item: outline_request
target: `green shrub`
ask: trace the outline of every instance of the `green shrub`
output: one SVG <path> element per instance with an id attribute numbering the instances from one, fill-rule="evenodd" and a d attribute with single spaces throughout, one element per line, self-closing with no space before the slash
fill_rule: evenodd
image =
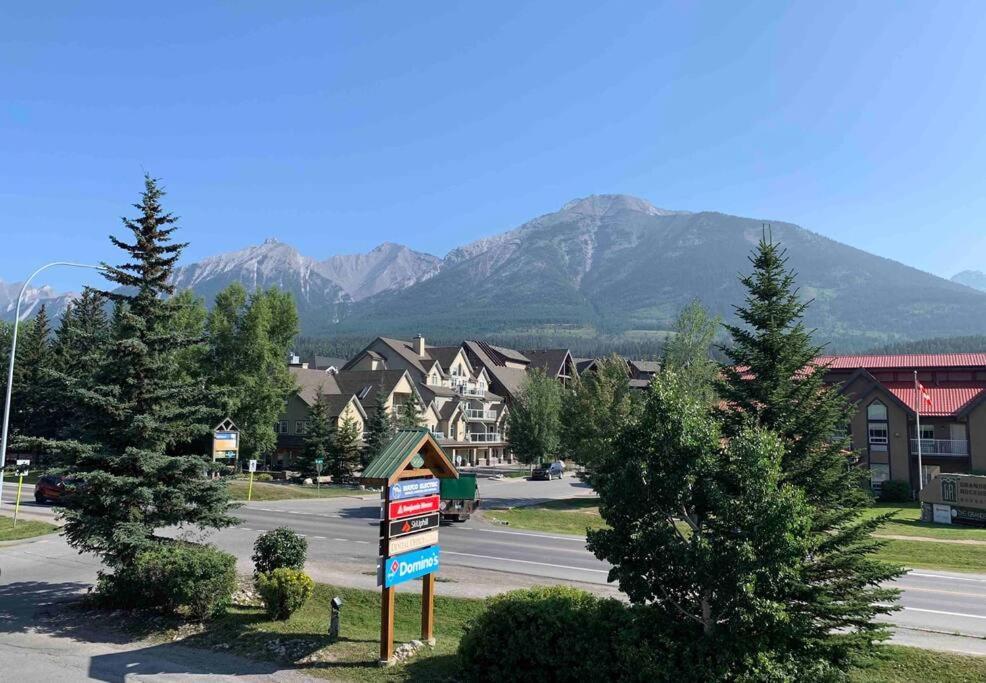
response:
<path id="1" fill-rule="evenodd" d="M 275 569 L 269 573 L 258 574 L 256 581 L 256 587 L 264 603 L 267 614 L 273 619 L 286 620 L 298 609 L 303 605 L 312 594 L 314 583 L 311 578 L 301 571 L 284 567 Z"/>
<path id="2" fill-rule="evenodd" d="M 465 679 L 472 681 L 577 681 L 636 680 L 641 670 L 633 664 L 634 645 L 628 637 L 632 630 L 632 610 L 616 600 L 598 598 L 584 591 L 562 586 L 518 590 L 490 598 L 485 611 L 472 621 L 460 643 L 459 650 Z"/>
<path id="3" fill-rule="evenodd" d="M 236 586 L 235 557 L 212 546 L 175 542 L 163 542 L 155 547 L 139 554 L 132 565 L 118 569 L 112 574 L 100 574 L 96 590 L 97 598 L 107 605 L 132 608 L 137 607 L 155 609 L 197 620 L 220 615 L 227 609 Z"/>
<path id="4" fill-rule="evenodd" d="M 255 474 L 255 482 L 269 482 L 273 481 L 273 476 L 269 473 L 264 472 Z"/>
<path id="5" fill-rule="evenodd" d="M 893 480 L 887 480 L 882 483 L 879 498 L 880 502 L 910 502 L 913 498 L 910 484 L 906 482 Z"/>
<path id="6" fill-rule="evenodd" d="M 303 569 L 307 553 L 307 541 L 289 528 L 281 527 L 261 534 L 255 541 L 252 559 L 255 565 L 255 575 L 269 573 L 279 568 L 287 568 L 297 570 Z"/>

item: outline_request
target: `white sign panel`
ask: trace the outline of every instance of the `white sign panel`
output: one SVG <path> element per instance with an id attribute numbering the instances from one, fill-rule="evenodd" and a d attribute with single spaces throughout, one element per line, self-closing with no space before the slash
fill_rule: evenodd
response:
<path id="1" fill-rule="evenodd" d="M 248 471 L 252 473 L 256 472 L 257 464 L 257 460 L 253 459 L 252 459 L 248 461 Z"/>
<path id="2" fill-rule="evenodd" d="M 952 524 L 951 506 L 947 505 L 935 504 L 933 506 L 933 520 L 935 523 L 946 524 Z"/>
<path id="3" fill-rule="evenodd" d="M 27 476 L 29 473 L 30 459 L 16 459 L 16 471 L 19 476 Z"/>
<path id="4" fill-rule="evenodd" d="M 388 543 L 388 550 L 391 555 L 403 553 L 428 546 L 437 544 L 439 538 L 437 529 L 413 534 L 407 536 L 390 539 Z"/>

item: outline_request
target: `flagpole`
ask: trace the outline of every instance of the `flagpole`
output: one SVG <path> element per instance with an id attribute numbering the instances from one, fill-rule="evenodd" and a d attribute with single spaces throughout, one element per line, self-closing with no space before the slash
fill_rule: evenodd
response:
<path id="1" fill-rule="evenodd" d="M 922 446 L 920 419 L 920 411 L 921 399 L 918 381 L 917 371 L 915 369 L 914 374 L 915 408 L 916 416 L 917 458 L 918 456 L 918 472 L 919 494 L 923 488 Z"/>

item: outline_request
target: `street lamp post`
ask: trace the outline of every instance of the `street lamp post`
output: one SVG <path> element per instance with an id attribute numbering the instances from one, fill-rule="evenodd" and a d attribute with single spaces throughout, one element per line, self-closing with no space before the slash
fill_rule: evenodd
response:
<path id="1" fill-rule="evenodd" d="M 105 270 L 104 266 L 64 261 L 56 261 L 44 265 L 35 270 L 24 282 L 19 293 L 16 305 L 8 369 L 2 428 L 2 434 L 0 434 L 0 505 L 2 505 L 2 496 L 4 480 L 4 469 L 6 458 L 11 407 L 11 400 L 16 351 L 17 337 L 23 296 L 32 279 L 41 272 L 51 267 L 62 266 L 100 270 Z"/>

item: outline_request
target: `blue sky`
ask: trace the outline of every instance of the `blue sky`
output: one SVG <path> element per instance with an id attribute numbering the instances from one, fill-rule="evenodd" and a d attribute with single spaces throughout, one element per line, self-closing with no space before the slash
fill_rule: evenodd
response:
<path id="1" fill-rule="evenodd" d="M 6 3 L 0 10 L 0 279 L 18 280 L 35 264 L 60 257 L 92 261 L 119 258 L 106 238 L 135 199 L 144 169 L 166 182 L 169 207 L 181 216 L 187 261 L 277 237 L 314 256 L 363 251 L 389 239 L 441 255 L 454 246 L 513 227 L 576 197 L 605 192 L 635 193 L 664 208 L 717 211 L 792 222 L 853 245 L 948 277 L 962 268 L 986 269 L 986 70 L 986 13 L 981 2 L 613 2 L 394 2 Z M 81 273 L 67 270 L 47 278 L 59 288 L 77 289 Z"/>

